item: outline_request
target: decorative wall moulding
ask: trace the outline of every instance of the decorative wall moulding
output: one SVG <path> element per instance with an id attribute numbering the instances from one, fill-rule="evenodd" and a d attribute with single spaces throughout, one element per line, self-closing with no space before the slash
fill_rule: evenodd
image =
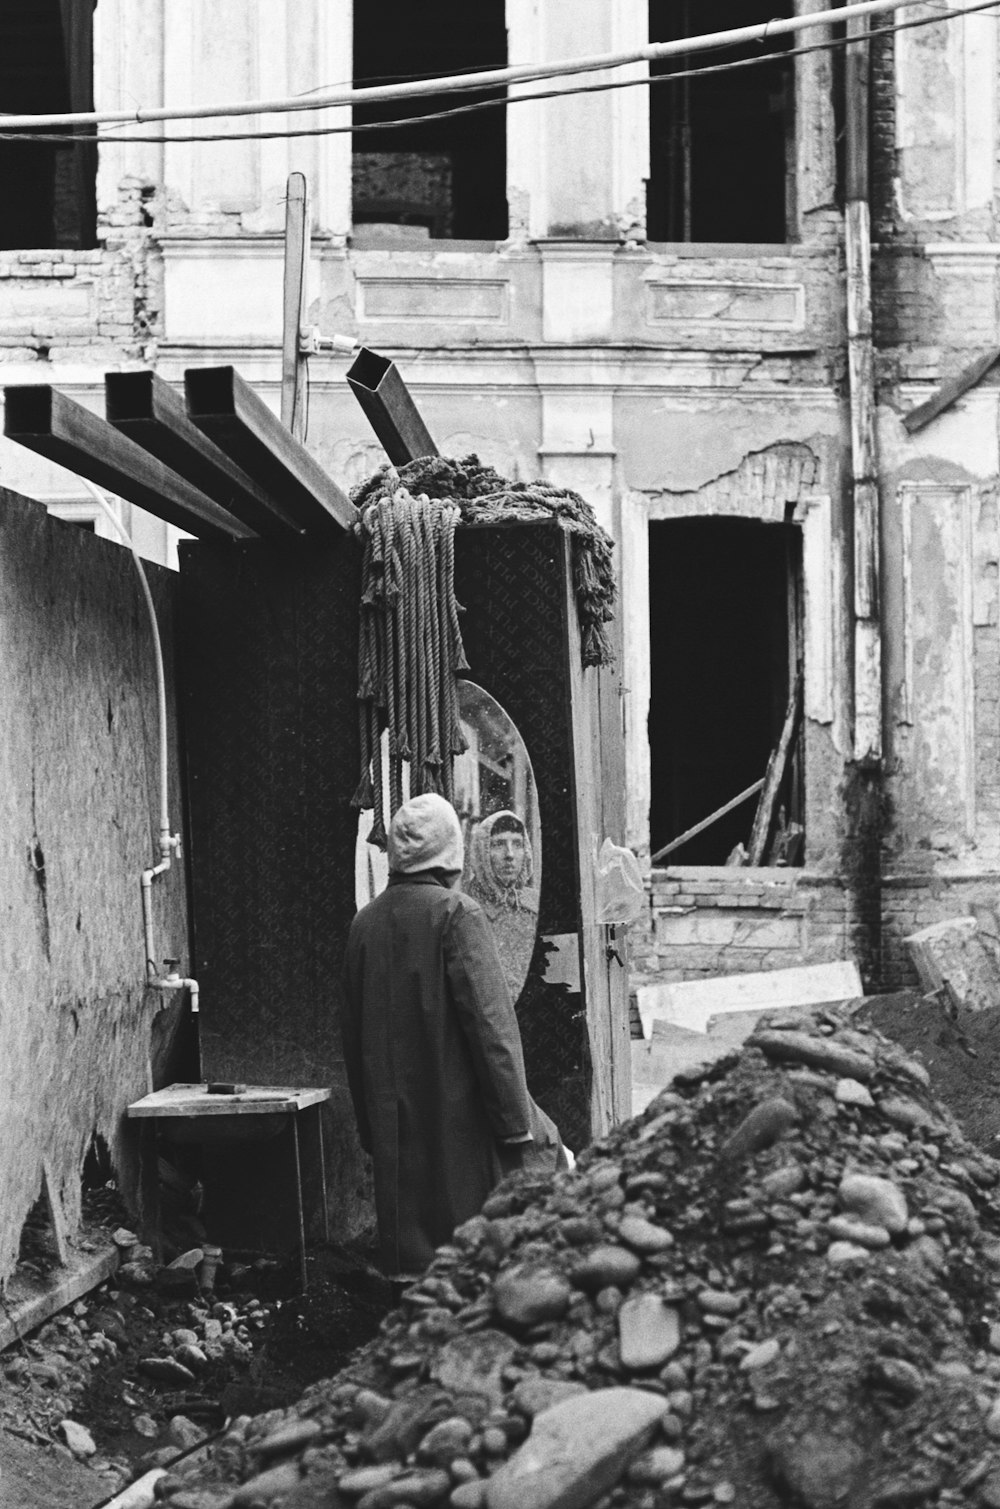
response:
<path id="1" fill-rule="evenodd" d="M 367 275 L 357 278 L 357 316 L 359 320 L 384 320 L 396 322 L 448 322 L 505 324 L 508 319 L 508 282 L 502 279 L 446 278 L 426 278 L 399 276 L 377 277 Z"/>
<path id="2" fill-rule="evenodd" d="M 764 327 L 789 330 L 803 328 L 805 312 L 805 290 L 802 284 L 702 280 L 656 281 L 647 283 L 647 313 L 650 323 L 704 323 L 729 326 Z"/>

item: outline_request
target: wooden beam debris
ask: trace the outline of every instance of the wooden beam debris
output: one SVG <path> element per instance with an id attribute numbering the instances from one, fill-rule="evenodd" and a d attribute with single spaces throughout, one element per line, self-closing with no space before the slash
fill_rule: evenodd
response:
<path id="1" fill-rule="evenodd" d="M 439 455 L 438 450 L 403 379 L 392 361 L 373 351 L 362 347 L 347 373 L 347 380 L 393 465 L 403 465 L 420 457 Z"/>
<path id="2" fill-rule="evenodd" d="M 183 397 L 150 370 L 105 374 L 106 415 L 113 428 L 132 439 L 243 522 L 248 528 L 261 535 L 299 533 L 298 526 L 278 500 L 270 496 L 188 419 Z"/>
<path id="3" fill-rule="evenodd" d="M 251 530 L 183 477 L 98 416 L 45 383 L 5 387 L 4 435 L 200 539 L 244 539 L 252 536 Z"/>
<path id="4" fill-rule="evenodd" d="M 774 818 L 779 793 L 786 771 L 801 717 L 803 680 L 800 670 L 794 680 L 779 741 L 769 760 L 749 842 L 747 865 L 758 866 L 762 864 L 767 841 Z"/>
<path id="5" fill-rule="evenodd" d="M 1000 348 L 994 348 L 978 358 L 939 386 L 935 393 L 927 400 L 903 415 L 903 424 L 908 433 L 913 434 L 926 427 L 931 421 L 950 407 L 967 392 L 977 385 L 1000 360 Z"/>
<path id="6" fill-rule="evenodd" d="M 256 480 L 267 493 L 281 498 L 284 508 L 302 533 L 350 529 L 357 517 L 357 510 L 312 454 L 285 427 L 260 396 L 230 366 L 188 369 L 185 374 L 185 389 L 188 418 L 243 471 Z"/>

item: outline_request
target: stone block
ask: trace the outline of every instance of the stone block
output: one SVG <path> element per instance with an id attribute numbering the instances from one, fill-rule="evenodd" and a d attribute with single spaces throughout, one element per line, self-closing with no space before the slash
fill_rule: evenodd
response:
<path id="1" fill-rule="evenodd" d="M 903 942 L 925 994 L 940 993 L 954 1006 L 978 1011 L 991 1009 L 1000 1005 L 1000 935 L 988 926 L 981 926 L 976 917 L 968 916 L 935 923 L 908 936 Z"/>
<path id="2" fill-rule="evenodd" d="M 825 1004 L 862 997 L 863 989 L 857 965 L 852 959 L 787 969 L 718 976 L 701 981 L 640 986 L 635 994 L 645 1036 L 651 1034 L 653 1021 L 657 1019 L 704 1033 L 710 1018 L 722 1013 Z"/>

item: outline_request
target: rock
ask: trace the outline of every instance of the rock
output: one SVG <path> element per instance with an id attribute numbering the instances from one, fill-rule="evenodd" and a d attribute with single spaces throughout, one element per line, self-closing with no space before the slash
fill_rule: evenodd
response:
<path id="1" fill-rule="evenodd" d="M 731 1317 L 735 1315 L 743 1308 L 744 1296 L 730 1291 L 706 1289 L 698 1292 L 697 1297 L 697 1302 L 701 1310 L 706 1313 L 726 1317 Z"/>
<path id="2" fill-rule="evenodd" d="M 660 1367 L 670 1359 L 679 1348 L 681 1339 L 680 1317 L 676 1309 L 666 1305 L 658 1293 L 646 1292 L 625 1300 L 617 1314 L 619 1347 L 622 1366 L 630 1371 L 641 1371 Z"/>
<path id="3" fill-rule="evenodd" d="M 781 1097 L 770 1097 L 754 1107 L 725 1142 L 720 1153 L 720 1160 L 732 1164 L 737 1164 L 774 1145 L 798 1121 L 798 1113 L 795 1106 Z"/>
<path id="4" fill-rule="evenodd" d="M 451 1397 L 435 1384 L 415 1387 L 395 1400 L 385 1418 L 374 1428 L 366 1432 L 364 1440 L 368 1455 L 377 1463 L 404 1459 L 413 1451 L 430 1428 L 455 1411 Z"/>
<path id="5" fill-rule="evenodd" d="M 610 1286 L 623 1290 L 628 1288 L 641 1270 L 641 1261 L 635 1253 L 624 1247 L 608 1244 L 597 1247 L 574 1265 L 570 1272 L 571 1281 L 578 1287 L 593 1293 Z"/>
<path id="6" fill-rule="evenodd" d="M 867 1225 L 881 1227 L 891 1234 L 900 1234 L 906 1231 L 909 1215 L 905 1193 L 890 1179 L 859 1173 L 848 1173 L 843 1177 L 838 1189 L 838 1199 L 842 1207 Z"/>
<path id="7" fill-rule="evenodd" d="M 194 1270 L 203 1262 L 205 1254 L 203 1248 L 197 1247 L 188 1250 L 181 1254 L 167 1265 L 169 1270 Z"/>
<path id="8" fill-rule="evenodd" d="M 882 1115 L 894 1125 L 911 1130 L 932 1130 L 939 1125 L 935 1117 L 917 1102 L 908 1097 L 900 1096 L 888 1096 L 879 1100 L 878 1108 Z"/>
<path id="9" fill-rule="evenodd" d="M 632 1388 L 597 1389 L 580 1398 L 569 1399 L 536 1417 L 529 1438 L 487 1483 L 485 1509 L 585 1509 L 616 1483 L 646 1443 L 665 1411 L 664 1400 L 654 1394 Z"/>
<path id="10" fill-rule="evenodd" d="M 621 1241 L 641 1254 L 650 1254 L 664 1251 L 673 1245 L 674 1239 L 669 1231 L 639 1216 L 624 1216 L 618 1225 L 617 1234 Z"/>
<path id="11" fill-rule="evenodd" d="M 207 1431 L 185 1416 L 176 1414 L 168 1423 L 167 1434 L 169 1441 L 177 1448 L 181 1450 L 187 1450 L 194 1447 L 207 1438 Z"/>
<path id="12" fill-rule="evenodd" d="M 174 1359 L 195 1373 L 207 1366 L 208 1360 L 207 1356 L 203 1349 L 196 1344 L 189 1343 L 178 1346 L 174 1352 Z"/>
<path id="13" fill-rule="evenodd" d="M 560 1230 L 566 1241 L 571 1245 L 582 1246 L 600 1241 L 603 1229 L 600 1222 L 596 1218 L 588 1216 L 573 1216 L 560 1221 Z"/>
<path id="14" fill-rule="evenodd" d="M 798 1163 L 790 1163 L 770 1172 L 761 1179 L 761 1187 L 766 1197 L 772 1200 L 782 1200 L 801 1189 L 805 1181 L 805 1172 Z"/>
<path id="15" fill-rule="evenodd" d="M 828 1261 L 835 1264 L 839 1264 L 854 1261 L 867 1260 L 871 1254 L 869 1249 L 856 1243 L 848 1241 L 833 1241 L 827 1251 L 826 1256 Z"/>
<path id="16" fill-rule="evenodd" d="M 849 1216 L 832 1216 L 827 1224 L 828 1232 L 836 1241 L 855 1244 L 868 1249 L 876 1250 L 887 1247 L 890 1243 L 890 1233 L 882 1226 L 871 1225 Z"/>
<path id="17" fill-rule="evenodd" d="M 442 1467 L 448 1466 L 454 1459 L 465 1457 L 473 1431 L 471 1424 L 462 1416 L 452 1416 L 432 1427 L 422 1440 L 417 1449 L 418 1460 Z"/>
<path id="18" fill-rule="evenodd" d="M 228 1502 L 232 1509 L 257 1509 L 258 1504 L 268 1504 L 281 1495 L 289 1493 L 299 1485 L 301 1478 L 298 1461 L 287 1461 L 253 1477 L 235 1490 Z"/>
<path id="19" fill-rule="evenodd" d="M 876 1063 L 871 1056 L 841 1044 L 832 1039 L 824 1040 L 806 1032 L 757 1030 L 749 1040 L 749 1046 L 760 1049 L 770 1058 L 806 1064 L 810 1067 L 833 1074 L 840 1078 L 852 1078 L 865 1083 L 873 1077 Z"/>
<path id="20" fill-rule="evenodd" d="M 292 1419 L 285 1424 L 270 1432 L 260 1440 L 253 1442 L 253 1449 L 261 1459 L 267 1459 L 297 1452 L 319 1440 L 322 1435 L 322 1428 L 317 1421 L 310 1419 Z"/>
<path id="21" fill-rule="evenodd" d="M 862 1474 L 865 1468 L 864 1452 L 855 1441 L 826 1435 L 814 1429 L 794 1438 L 772 1437 L 769 1443 L 773 1474 L 776 1480 L 803 1509 L 840 1509 L 852 1502 L 854 1490 L 863 1488 Z"/>
<path id="22" fill-rule="evenodd" d="M 192 1384 L 195 1380 L 195 1375 L 190 1369 L 172 1358 L 146 1357 L 138 1361 L 138 1370 L 155 1382 L 180 1386 Z"/>
<path id="23" fill-rule="evenodd" d="M 867 1086 L 855 1079 L 849 1078 L 842 1078 L 837 1082 L 834 1093 L 835 1100 L 840 1104 L 870 1109 L 874 1108 L 875 1102 Z"/>
<path id="24" fill-rule="evenodd" d="M 657 1487 L 668 1482 L 683 1471 L 685 1463 L 685 1456 L 683 1451 L 677 1448 L 668 1446 L 658 1446 L 649 1449 L 641 1454 L 630 1466 L 626 1475 L 629 1482 L 644 1486 Z"/>
<path id="25" fill-rule="evenodd" d="M 94 1456 L 97 1450 L 96 1444 L 88 1430 L 76 1421 L 67 1418 L 58 1422 L 57 1429 L 61 1437 L 74 1456 L 80 1459 L 84 1459 Z"/>
<path id="26" fill-rule="evenodd" d="M 137 1234 L 123 1227 L 119 1227 L 112 1234 L 112 1241 L 117 1248 L 125 1250 L 131 1249 L 139 1244 L 139 1238 Z"/>
<path id="27" fill-rule="evenodd" d="M 156 1421 L 149 1415 L 145 1413 L 141 1413 L 133 1417 L 132 1428 L 140 1435 L 148 1439 L 154 1439 L 160 1434 L 160 1428 Z"/>
<path id="28" fill-rule="evenodd" d="M 534 1417 L 564 1400 L 589 1392 L 584 1384 L 566 1379 L 547 1378 L 539 1376 L 522 1380 L 516 1386 L 513 1392 L 512 1401 L 516 1409 L 530 1417 Z"/>
<path id="29" fill-rule="evenodd" d="M 780 1356 L 780 1342 L 775 1338 L 768 1338 L 750 1349 L 740 1360 L 739 1367 L 742 1372 L 748 1373 L 760 1370 L 770 1365 Z"/>
<path id="30" fill-rule="evenodd" d="M 404 1506 L 408 1509 L 419 1509 L 441 1502 L 452 1487 L 448 1473 L 436 1468 L 411 1468 L 390 1482 L 365 1494 L 358 1504 L 358 1509 L 393 1509 L 397 1505 Z"/>
<path id="31" fill-rule="evenodd" d="M 123 1286 L 130 1288 L 149 1288 L 155 1283 L 156 1269 L 152 1263 L 133 1260 L 120 1265 L 117 1271 L 116 1277 Z"/>
<path id="32" fill-rule="evenodd" d="M 494 1284 L 493 1297 L 496 1313 L 504 1323 L 516 1329 L 526 1329 L 545 1321 L 561 1319 L 568 1308 L 571 1295 L 570 1287 L 562 1275 L 552 1269 L 541 1266 L 521 1265 L 510 1269 L 501 1274 Z"/>
<path id="33" fill-rule="evenodd" d="M 430 1374 L 437 1382 L 457 1395 L 466 1394 L 477 1395 L 496 1403 L 502 1396 L 502 1374 L 514 1356 L 516 1345 L 510 1337 L 494 1329 L 485 1329 L 469 1335 L 462 1335 L 452 1338 L 440 1349 Z M 564 1285 L 568 1302 L 568 1286 Z"/>
<path id="34" fill-rule="evenodd" d="M 486 1501 L 487 1481 L 477 1479 L 460 1484 L 453 1489 L 449 1499 L 450 1509 L 482 1509 Z"/>
<path id="35" fill-rule="evenodd" d="M 360 1498 L 364 1495 L 389 1483 L 400 1476 L 404 1469 L 399 1462 L 394 1461 L 372 1466 L 366 1466 L 346 1471 L 338 1480 L 337 1485 L 338 1492 L 347 1498 Z"/>
<path id="36" fill-rule="evenodd" d="M 884 1356 L 879 1356 L 872 1361 L 869 1370 L 869 1378 L 876 1384 L 908 1403 L 920 1395 L 924 1386 L 923 1376 L 915 1365 L 901 1358 Z"/>

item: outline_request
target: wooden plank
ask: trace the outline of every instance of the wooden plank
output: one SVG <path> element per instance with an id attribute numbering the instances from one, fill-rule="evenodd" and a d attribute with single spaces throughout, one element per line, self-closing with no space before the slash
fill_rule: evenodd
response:
<path id="1" fill-rule="evenodd" d="M 208 435 L 241 469 L 249 474 L 270 494 L 281 496 L 285 507 L 301 531 L 327 532 L 349 530 L 357 519 L 357 510 L 312 454 L 284 426 L 259 395 L 229 366 L 186 370 L 185 389 L 188 416 L 199 430 Z"/>
<path id="2" fill-rule="evenodd" d="M 863 988 L 857 964 L 852 960 L 802 966 L 781 970 L 729 975 L 700 980 L 639 987 L 635 994 L 645 1037 L 652 1035 L 655 1022 L 662 1021 L 704 1033 L 712 1017 L 725 1013 L 827 1004 L 862 997 Z"/>
<path id="3" fill-rule="evenodd" d="M 762 777 L 735 797 L 707 817 L 672 840 L 651 856 L 650 864 L 655 864 L 671 852 L 675 850 L 760 791 L 764 785 L 766 778 Z"/>
<path id="4" fill-rule="evenodd" d="M 42 1190 L 49 1218 L 53 1241 L 58 1262 L 64 1268 L 69 1265 L 71 1255 L 67 1240 L 65 1219 L 59 1194 L 48 1161 L 42 1161 Z"/>
<path id="5" fill-rule="evenodd" d="M 150 370 L 105 374 L 106 415 L 111 426 L 134 441 L 260 535 L 299 533 L 296 525 L 279 500 L 268 494 L 189 421 L 182 396 Z"/>
<path id="6" fill-rule="evenodd" d="M 779 741 L 769 760 L 749 842 L 747 862 L 748 866 L 759 866 L 762 862 L 767 840 L 774 817 L 779 793 L 786 771 L 801 717 L 802 693 L 802 671 L 795 676 Z"/>
<path id="7" fill-rule="evenodd" d="M 95 1288 L 116 1272 L 119 1262 L 118 1250 L 112 1247 L 99 1252 L 73 1254 L 66 1270 L 46 1281 L 26 1280 L 16 1273 L 11 1279 L 5 1291 L 5 1303 L 0 1312 L 0 1351 L 22 1339 L 52 1316 Z"/>
<path id="8" fill-rule="evenodd" d="M 246 526 L 132 440 L 117 431 L 105 421 L 50 386 L 41 384 L 5 387 L 4 433 L 8 437 L 185 531 L 205 539 L 243 539 L 253 534 Z"/>
<path id="9" fill-rule="evenodd" d="M 913 434 L 926 427 L 931 421 L 950 407 L 967 392 L 977 385 L 1000 360 L 1000 348 L 994 348 L 978 358 L 939 386 L 935 393 L 926 401 L 915 407 L 903 416 L 903 424 L 908 433 Z"/>
<path id="10" fill-rule="evenodd" d="M 282 372 L 281 391 L 281 423 L 300 441 L 304 436 L 305 407 L 302 391 L 305 362 L 299 348 L 302 327 L 306 271 L 310 248 L 307 181 L 301 172 L 292 172 L 287 179 L 283 276 Z"/>
<path id="11" fill-rule="evenodd" d="M 393 362 L 373 351 L 362 347 L 347 373 L 347 380 L 392 463 L 398 467 L 420 457 L 440 454 L 401 375 Z"/>

